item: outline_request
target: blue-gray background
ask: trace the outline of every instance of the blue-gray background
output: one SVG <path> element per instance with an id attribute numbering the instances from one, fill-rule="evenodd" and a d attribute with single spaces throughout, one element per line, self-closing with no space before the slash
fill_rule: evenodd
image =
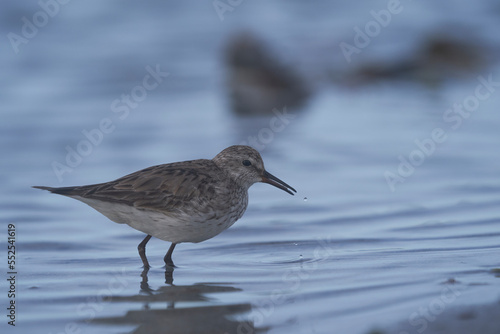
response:
<path id="1" fill-rule="evenodd" d="M 42 0 L 49 17 L 37 1 L 2 2 L 0 14 L 1 44 L 0 121 L 2 250 L 6 248 L 8 222 L 17 225 L 17 327 L 7 326 L 3 313 L 0 326 L 9 332 L 151 333 L 159 330 L 205 332 L 333 333 L 361 333 L 402 323 L 415 333 L 447 310 L 464 305 L 487 304 L 498 300 L 498 279 L 494 275 L 500 248 L 500 130 L 500 86 L 483 82 L 500 82 L 499 52 L 500 6 L 496 1 L 401 1 L 396 15 L 347 61 L 339 45 L 355 44 L 355 28 L 364 29 L 375 13 L 388 8 L 388 1 L 234 1 L 222 14 L 211 1 L 69 1 L 66 5 Z M 255 185 L 250 191 L 250 204 L 245 216 L 229 230 L 202 244 L 180 244 L 173 256 L 179 267 L 174 272 L 174 286 L 166 285 L 161 260 L 169 244 L 152 239 L 147 252 L 154 268 L 148 274 L 150 290 L 144 288 L 136 247 L 144 235 L 127 227 L 113 223 L 81 203 L 29 188 L 33 185 L 64 186 L 105 182 L 150 165 L 199 158 L 210 158 L 229 145 L 245 142 L 256 137 L 268 170 L 299 190 L 295 198 L 267 185 Z M 224 50 L 229 39 L 240 31 L 251 32 L 263 40 L 275 56 L 296 70 L 313 94 L 300 110 L 288 110 L 287 125 L 269 135 L 275 114 L 244 118 L 233 113 L 228 99 Z M 427 40 L 443 35 L 460 41 L 457 62 L 432 64 L 418 58 Z M 149 67 L 169 74 L 128 112 L 113 112 L 113 102 L 142 85 Z M 84 132 L 98 128 L 102 121 L 112 127 L 89 148 Z M 87 153 L 57 176 L 53 166 L 67 165 L 67 153 L 79 148 Z M 429 154 L 418 153 L 417 141 L 428 143 L 435 130 L 442 132 Z M 465 117 L 447 110 L 462 103 L 471 103 Z M 3 310 L 8 303 L 5 279 L 0 292 Z M 37 31 L 22 29 L 27 21 L 39 20 Z M 404 170 L 400 156 L 407 162 L 412 157 L 418 166 Z M 386 175 L 400 177 L 391 189 Z M 389 70 L 374 72 L 371 64 Z M 7 273 L 6 255 L 0 266 Z M 427 319 L 421 311 L 431 312 Z"/>

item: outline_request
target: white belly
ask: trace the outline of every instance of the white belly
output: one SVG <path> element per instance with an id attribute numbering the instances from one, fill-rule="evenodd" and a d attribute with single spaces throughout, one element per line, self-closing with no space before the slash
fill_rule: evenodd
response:
<path id="1" fill-rule="evenodd" d="M 215 236 L 231 226 L 241 217 L 246 208 L 246 203 L 238 208 L 234 208 L 223 214 L 218 215 L 214 212 L 188 215 L 184 213 L 177 213 L 174 215 L 167 215 L 158 211 L 139 209 L 123 204 L 104 202 L 96 200 L 74 196 L 74 198 L 87 204 L 116 223 L 127 224 L 135 229 L 153 236 L 159 239 L 175 243 L 188 242 L 192 242 L 197 243 L 211 238 Z"/>

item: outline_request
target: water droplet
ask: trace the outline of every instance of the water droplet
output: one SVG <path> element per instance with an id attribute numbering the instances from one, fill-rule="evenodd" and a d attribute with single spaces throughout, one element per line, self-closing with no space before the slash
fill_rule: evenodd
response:
<path id="1" fill-rule="evenodd" d="M 304 197 L 303 201 L 304 199 L 304 202 L 307 202 L 308 198 L 306 197 Z"/>

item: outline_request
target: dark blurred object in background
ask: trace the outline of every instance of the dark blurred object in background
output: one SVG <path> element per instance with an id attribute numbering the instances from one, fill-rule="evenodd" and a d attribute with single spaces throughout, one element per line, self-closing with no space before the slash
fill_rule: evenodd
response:
<path id="1" fill-rule="evenodd" d="M 310 95 L 310 91 L 302 78 L 291 68 L 280 62 L 259 39 L 250 33 L 241 33 L 230 39 L 225 50 L 225 65 L 227 69 L 227 78 L 226 82 L 232 110 L 237 114 L 248 115 L 270 114 L 274 108 L 283 109 L 281 108 L 296 109 L 301 107 Z"/>
<path id="2" fill-rule="evenodd" d="M 418 82 L 426 86 L 435 87 L 441 85 L 445 80 L 456 79 L 469 78 L 475 75 L 488 64 L 486 48 L 476 38 L 447 34 L 436 33 L 427 37 L 423 42 L 416 46 L 416 52 L 412 55 L 405 59 L 401 59 L 388 63 L 378 63 L 366 64 L 356 69 L 350 77 L 351 83 L 360 84 L 372 83 L 373 81 L 386 80 L 406 80 Z"/>

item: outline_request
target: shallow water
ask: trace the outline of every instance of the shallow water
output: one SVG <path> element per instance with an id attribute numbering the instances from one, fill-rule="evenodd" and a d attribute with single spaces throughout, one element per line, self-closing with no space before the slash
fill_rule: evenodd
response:
<path id="1" fill-rule="evenodd" d="M 15 54 L 10 49 L 0 57 L 10 64 L 1 80 L 4 90 L 0 146 L 2 154 L 1 193 L 2 249 L 6 249 L 8 224 L 16 225 L 16 328 L 0 322 L 8 332 L 69 333 L 363 333 L 405 321 L 416 332 L 451 306 L 487 304 L 498 300 L 498 256 L 500 248 L 499 114 L 500 94 L 496 87 L 466 118 L 447 122 L 443 117 L 448 109 L 472 96 L 482 79 L 500 80 L 499 64 L 493 63 L 468 78 L 445 82 L 439 87 L 426 87 L 414 82 L 388 82 L 357 89 L 343 88 L 329 83 L 323 66 L 343 61 L 337 47 L 339 41 L 351 38 L 352 27 L 370 20 L 369 11 L 384 8 L 386 2 L 343 5 L 318 2 L 316 6 L 278 2 L 265 8 L 245 1 L 221 20 L 210 3 L 193 7 L 179 3 L 144 5 L 116 2 L 85 4 L 70 2 Z M 298 190 L 296 197 L 260 183 L 250 188 L 250 205 L 244 217 L 221 235 L 200 244 L 180 244 L 174 252 L 175 270 L 164 272 L 163 257 L 170 244 L 152 239 L 148 245 L 148 257 L 153 268 L 144 274 L 136 247 L 145 235 L 128 227 L 113 223 L 80 202 L 29 188 L 33 185 L 63 186 L 104 182 L 154 164 L 200 158 L 211 158 L 226 146 L 256 138 L 268 170 Z M 302 111 L 288 110 L 287 126 L 267 137 L 260 130 L 271 127 L 272 114 L 258 118 L 240 118 L 230 113 L 225 94 L 221 50 L 228 36 L 243 28 L 261 33 L 277 53 L 298 64 L 317 91 Z M 359 61 L 373 57 L 391 59 L 396 44 L 403 50 L 433 27 L 456 20 L 475 27 L 474 31 L 490 42 L 495 39 L 492 26 L 500 14 L 495 2 L 482 2 L 456 12 L 425 1 L 405 5 L 405 9 L 360 56 Z M 116 113 L 111 110 L 113 101 L 131 92 L 156 65 L 170 74 L 134 108 Z M 3 12 L 2 31 L 19 31 L 22 16 L 31 17 L 40 7 L 10 3 Z M 68 150 L 81 148 L 89 153 L 58 177 L 52 168 L 54 161 L 64 164 Z M 85 133 L 99 126 L 104 118 L 112 126 L 96 146 L 84 147 Z M 8 305 L 8 285 L 2 285 L 2 305 Z M 386 178 L 387 171 L 400 177 L 391 187 Z M 400 157 L 415 164 L 401 167 Z M 9 270 L 4 259 L 5 277 Z"/>

